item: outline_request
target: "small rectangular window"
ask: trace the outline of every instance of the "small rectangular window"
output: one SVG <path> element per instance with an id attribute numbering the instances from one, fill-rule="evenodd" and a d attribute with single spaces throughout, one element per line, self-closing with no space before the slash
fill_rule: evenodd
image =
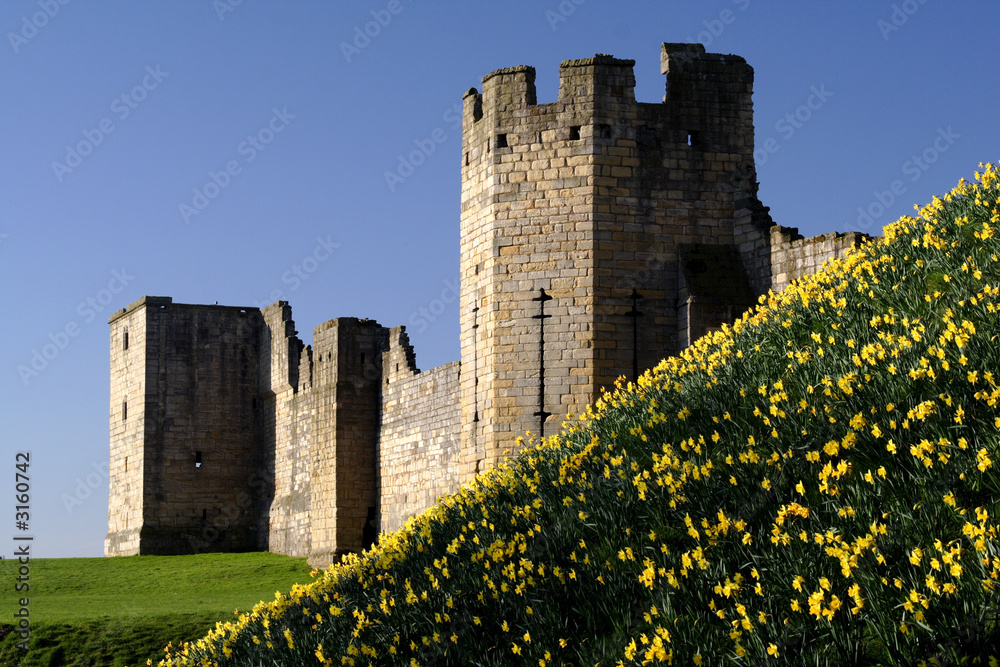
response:
<path id="1" fill-rule="evenodd" d="M 598 124 L 597 127 L 597 134 L 600 138 L 605 139 L 610 139 L 612 135 L 611 126 L 607 124 Z"/>
<path id="2" fill-rule="evenodd" d="M 129 346 L 129 333 L 127 329 L 124 330 L 123 339 L 123 350 L 128 350 Z"/>
<path id="3" fill-rule="evenodd" d="M 698 132 L 694 131 L 689 131 L 687 138 L 687 142 L 688 146 L 693 147 L 697 147 L 699 144 L 699 137 Z"/>
<path id="4" fill-rule="evenodd" d="M 124 471 L 127 472 L 128 470 L 128 457 L 126 456 L 124 460 Z"/>
<path id="5" fill-rule="evenodd" d="M 127 401 L 123 401 L 122 406 L 122 422 L 125 422 L 127 419 Z"/>
<path id="6" fill-rule="evenodd" d="M 507 135 L 508 134 L 502 133 L 496 135 L 496 149 L 504 148 L 508 148 Z"/>
<path id="7" fill-rule="evenodd" d="M 202 458 L 202 454 L 201 450 L 196 452 L 195 461 L 195 467 L 199 470 L 202 466 L 203 461 Z"/>
<path id="8" fill-rule="evenodd" d="M 570 126 L 569 140 L 580 140 L 580 126 Z"/>

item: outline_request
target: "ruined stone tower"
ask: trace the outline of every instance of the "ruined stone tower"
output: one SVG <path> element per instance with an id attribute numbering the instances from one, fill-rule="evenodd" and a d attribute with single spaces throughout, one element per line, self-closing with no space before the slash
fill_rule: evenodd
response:
<path id="1" fill-rule="evenodd" d="M 376 449 L 380 424 L 381 357 L 387 348 L 389 331 L 371 320 L 338 317 L 315 328 L 313 347 L 304 347 L 296 335 L 289 305 L 282 301 L 264 309 L 178 304 L 168 297 L 144 297 L 111 316 L 110 503 L 106 555 L 121 555 L 263 550 L 306 556 L 323 565 L 350 551 L 359 551 L 375 538 L 365 529 L 377 510 Z"/>
<path id="2" fill-rule="evenodd" d="M 166 297 L 144 297 L 111 317 L 111 496 L 106 555 L 259 549 L 304 557 L 319 567 L 370 544 L 377 532 L 399 529 L 405 521 L 515 449 L 521 434 L 552 435 L 568 413 L 580 413 L 620 376 L 631 379 L 712 329 L 734 320 L 768 289 L 778 290 L 865 239 L 860 233 L 802 239 L 794 228 L 775 226 L 758 199 L 753 153 L 752 69 L 741 57 L 707 53 L 700 44 L 662 44 L 661 65 L 666 87 L 663 102 L 639 103 L 634 96 L 633 62 L 604 55 L 561 63 L 558 101 L 537 104 L 533 68 L 521 66 L 493 71 L 464 96 L 461 215 L 461 360 L 421 372 L 404 327 L 386 328 L 371 320 L 340 317 L 315 327 L 311 347 L 298 339 L 289 304 L 280 301 L 264 309 L 176 304 Z"/>
<path id="3" fill-rule="evenodd" d="M 111 317 L 111 451 L 109 532 L 106 542 L 106 553 L 190 553 L 189 535 L 201 535 L 200 527 L 212 524 L 223 510 L 230 512 L 225 532 L 214 536 L 214 551 L 252 550 L 257 544 L 257 512 L 244 510 L 253 475 L 261 464 L 254 410 L 256 391 L 256 341 L 258 312 L 232 307 L 174 305 L 169 298 L 146 297 Z"/>
<path id="4" fill-rule="evenodd" d="M 470 90 L 465 96 L 462 175 L 461 260 L 462 409 L 464 470 L 467 477 L 510 451 L 517 434 L 552 434 L 566 413 L 579 413 L 619 376 L 630 377 L 676 352 L 710 328 L 732 321 L 770 287 L 768 217 L 757 201 L 753 161 L 752 70 L 741 57 L 706 54 L 700 44 L 662 44 L 661 69 L 667 80 L 663 103 L 636 103 L 632 62 L 603 55 L 561 63 L 558 102 L 536 104 L 533 68 L 523 66 L 494 71 L 483 78 L 483 91 Z"/>

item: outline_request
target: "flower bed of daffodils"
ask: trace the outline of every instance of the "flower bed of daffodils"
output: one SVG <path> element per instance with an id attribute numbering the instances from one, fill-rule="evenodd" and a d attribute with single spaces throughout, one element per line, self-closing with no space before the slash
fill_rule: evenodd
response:
<path id="1" fill-rule="evenodd" d="M 756 310 L 646 373 L 636 384 L 619 385 L 556 436 L 529 445 L 359 556 L 351 556 L 307 584 L 254 608 L 190 645 L 168 648 L 162 665 L 437 665 L 856 664 L 950 664 L 962 660 L 994 665 L 1000 567 L 1000 460 L 1000 179 L 996 165 L 985 165 L 974 183 L 961 182 L 952 192 L 886 228 L 884 237 L 762 301 Z"/>

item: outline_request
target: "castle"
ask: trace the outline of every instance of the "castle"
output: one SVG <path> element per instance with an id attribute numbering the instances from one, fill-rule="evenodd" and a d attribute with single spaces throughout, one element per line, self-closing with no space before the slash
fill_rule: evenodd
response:
<path id="1" fill-rule="evenodd" d="M 512 451 L 520 433 L 552 434 L 568 413 L 579 413 L 620 376 L 631 378 L 714 328 L 734 320 L 768 290 L 778 290 L 865 239 L 862 234 L 829 234 L 804 240 L 795 229 L 775 226 L 757 197 L 752 110 L 753 69 L 740 57 L 707 53 L 700 44 L 664 44 L 660 61 L 667 88 L 662 103 L 638 103 L 634 96 L 633 62 L 604 55 L 562 62 L 557 102 L 537 104 L 533 68 L 522 66 L 493 71 L 464 95 L 461 193 L 460 312 L 461 360 L 420 372 L 404 327 L 387 328 L 372 320 L 341 317 L 315 327 L 311 347 L 298 339 L 289 304 L 281 301 L 262 309 L 173 303 L 168 297 L 143 297 L 111 316 L 110 503 L 106 555 L 262 550 L 304 557 L 321 566 L 366 546 Z"/>

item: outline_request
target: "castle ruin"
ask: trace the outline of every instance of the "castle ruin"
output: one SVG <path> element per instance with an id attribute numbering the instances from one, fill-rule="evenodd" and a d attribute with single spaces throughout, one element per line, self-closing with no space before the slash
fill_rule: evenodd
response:
<path id="1" fill-rule="evenodd" d="M 537 104 L 533 68 L 522 66 L 493 71 L 464 95 L 461 214 L 461 360 L 420 372 L 404 327 L 387 328 L 372 320 L 341 317 L 315 327 L 311 347 L 299 340 L 287 301 L 262 308 L 175 304 L 170 297 L 143 297 L 110 318 L 111 374 L 109 530 L 105 555 L 261 550 L 309 558 L 318 567 L 365 547 L 513 451 L 518 434 L 552 435 L 568 413 L 580 413 L 620 376 L 631 378 L 711 330 L 732 321 L 769 290 L 777 291 L 867 238 L 855 232 L 803 239 L 795 229 L 774 225 L 757 197 L 752 109 L 753 70 L 741 57 L 707 53 L 700 44 L 662 44 L 661 63 L 667 86 L 662 103 L 638 103 L 634 96 L 633 62 L 604 55 L 561 63 L 558 101 Z"/>

